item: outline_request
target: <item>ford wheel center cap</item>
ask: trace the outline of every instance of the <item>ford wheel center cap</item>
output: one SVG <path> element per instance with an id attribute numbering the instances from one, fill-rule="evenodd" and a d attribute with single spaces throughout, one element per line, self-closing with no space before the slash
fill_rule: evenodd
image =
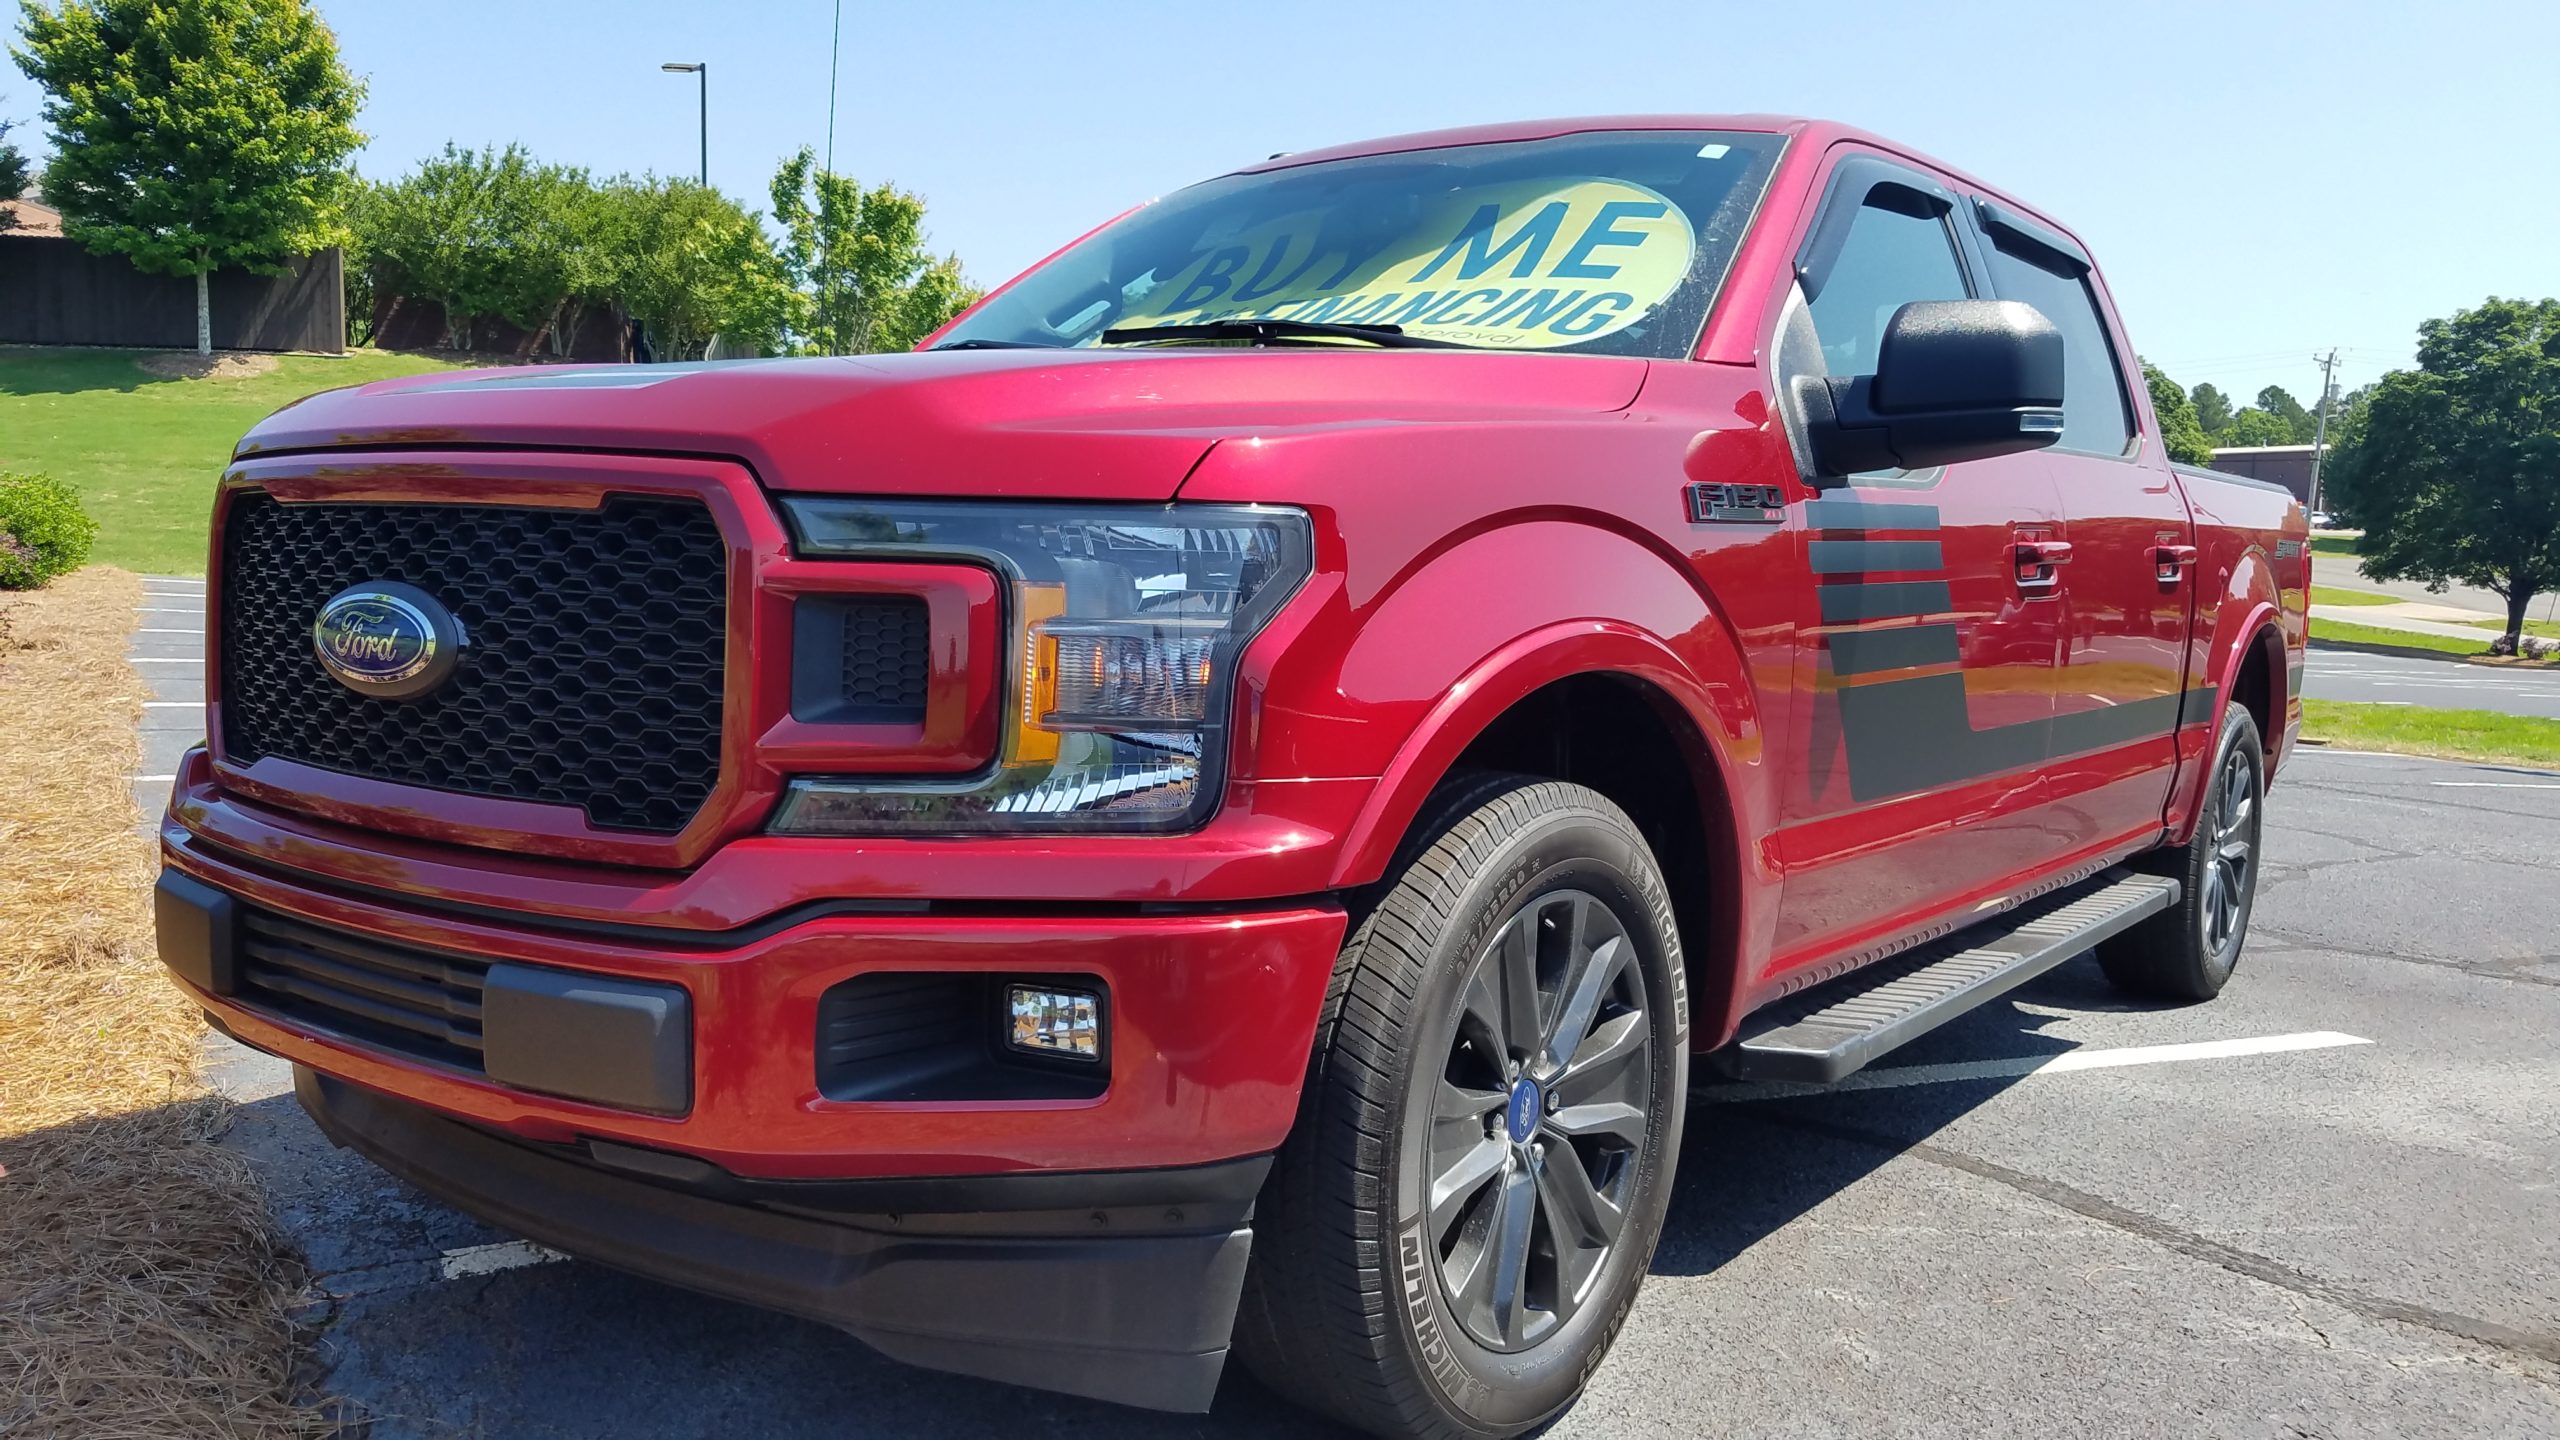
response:
<path id="1" fill-rule="evenodd" d="M 322 607 L 313 624 L 313 643 L 319 663 L 334 678 L 359 696 L 389 700 L 415 699 L 435 690 L 451 676 L 467 640 L 461 622 L 436 599 L 414 586 L 388 581 L 359 583 L 337 594 Z"/>

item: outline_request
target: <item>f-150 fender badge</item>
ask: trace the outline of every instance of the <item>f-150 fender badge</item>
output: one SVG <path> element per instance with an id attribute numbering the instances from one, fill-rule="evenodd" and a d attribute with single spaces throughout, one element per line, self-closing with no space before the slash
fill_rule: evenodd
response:
<path id="1" fill-rule="evenodd" d="M 1783 488 L 1773 485 L 1700 482 L 1689 485 L 1686 490 L 1688 517 L 1692 523 L 1780 524 L 1784 519 L 1786 499 Z"/>

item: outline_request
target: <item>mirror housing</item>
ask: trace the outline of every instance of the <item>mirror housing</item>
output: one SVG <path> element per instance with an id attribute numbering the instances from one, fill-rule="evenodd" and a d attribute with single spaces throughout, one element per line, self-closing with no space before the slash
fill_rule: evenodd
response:
<path id="1" fill-rule="evenodd" d="M 2023 301 L 1970 300 L 1912 302 L 1897 309 L 1880 342 L 1876 374 L 1856 377 L 1803 377 L 1796 384 L 1818 472 L 1827 476 L 1892 468 L 1915 470 L 2043 448 L 2057 441 L 2062 430 L 2065 365 L 2063 339 L 2049 320 Z"/>

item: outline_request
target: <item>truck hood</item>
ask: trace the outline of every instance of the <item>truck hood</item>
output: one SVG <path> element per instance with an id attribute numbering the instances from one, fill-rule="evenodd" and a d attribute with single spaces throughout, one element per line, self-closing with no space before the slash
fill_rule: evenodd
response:
<path id="1" fill-rule="evenodd" d="M 309 396 L 261 422 L 240 442 L 239 456 L 348 448 L 536 448 L 702 455 L 740 460 L 772 489 L 848 493 L 1149 500 L 1171 499 L 1207 449 L 1221 439 L 1377 424 L 1512 420 L 1622 410 L 1634 401 L 1648 368 L 1643 359 L 1456 351 L 1303 348 L 1076 351 L 963 351 L 707 364 L 497 368 L 386 381 Z"/>

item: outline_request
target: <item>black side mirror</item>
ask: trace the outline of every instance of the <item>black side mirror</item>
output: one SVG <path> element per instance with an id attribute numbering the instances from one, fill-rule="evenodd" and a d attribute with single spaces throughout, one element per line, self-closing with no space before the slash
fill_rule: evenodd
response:
<path id="1" fill-rule="evenodd" d="M 2065 363 L 2062 336 L 2035 308 L 2018 301 L 1962 300 L 1908 303 L 1895 312 L 1880 343 L 1876 374 L 1856 377 L 1807 377 L 1796 382 L 1819 472 L 1835 476 L 1888 468 L 1918 469 L 2025 451 L 2053 444 L 2062 430 Z"/>

